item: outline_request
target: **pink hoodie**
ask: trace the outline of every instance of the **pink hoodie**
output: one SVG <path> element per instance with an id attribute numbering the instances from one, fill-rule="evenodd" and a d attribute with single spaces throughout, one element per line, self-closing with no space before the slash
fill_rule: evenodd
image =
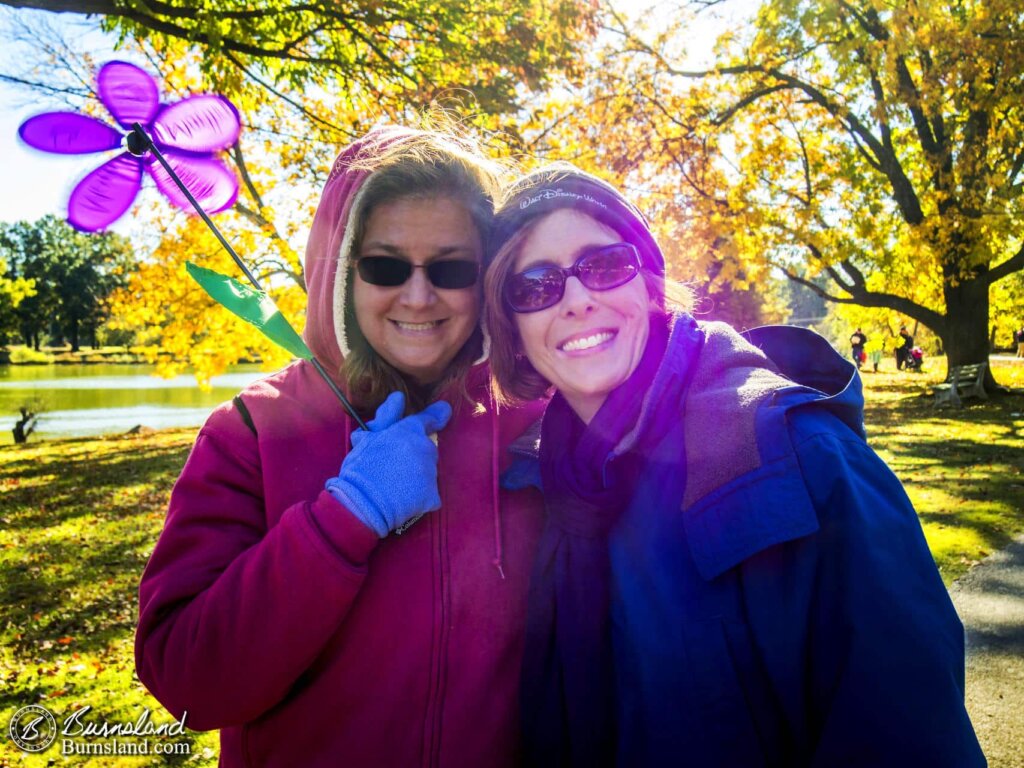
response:
<path id="1" fill-rule="evenodd" d="M 297 362 L 241 392 L 256 429 L 255 436 L 233 404 L 221 405 L 204 425 L 172 494 L 166 524 L 141 581 L 136 660 L 139 677 L 176 718 L 187 710 L 186 725 L 197 730 L 221 728 L 221 766 L 498 766 L 515 764 L 519 758 L 518 681 L 530 568 L 542 521 L 541 497 L 534 490 L 500 491 L 498 477 L 511 460 L 506 447 L 541 415 L 542 402 L 498 412 L 489 394 L 487 364 L 477 363 L 467 382 L 478 407 L 460 407 L 439 437 L 439 488 L 443 506 L 402 533 L 380 540 L 322 488 L 347 455 L 353 423 L 308 363 Z M 336 162 L 315 217 L 305 258 L 309 300 L 306 340 L 328 370 L 336 370 L 343 357 L 342 301 L 347 270 L 339 266 L 352 204 L 367 174 L 346 168 L 354 152 L 373 151 L 376 141 L 401 141 L 401 131 L 383 131 L 343 153 Z"/>

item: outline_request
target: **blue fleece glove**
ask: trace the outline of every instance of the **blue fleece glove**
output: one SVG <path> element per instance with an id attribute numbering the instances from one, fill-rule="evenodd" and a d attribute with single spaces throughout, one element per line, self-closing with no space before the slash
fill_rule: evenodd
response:
<path id="1" fill-rule="evenodd" d="M 382 538 L 424 513 L 438 509 L 441 505 L 437 482 L 438 449 L 429 435 L 445 427 L 451 417 L 451 406 L 445 401 L 435 402 L 419 413 L 401 419 L 404 408 L 404 394 L 394 391 L 379 407 L 373 420 L 368 423 L 368 431 L 358 430 L 352 433 L 352 449 L 343 462 L 338 476 L 327 481 L 325 488 L 358 518 Z"/>

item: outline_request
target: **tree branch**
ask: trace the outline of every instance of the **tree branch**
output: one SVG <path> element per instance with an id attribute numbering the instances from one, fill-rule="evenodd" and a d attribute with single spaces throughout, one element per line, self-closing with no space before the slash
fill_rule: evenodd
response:
<path id="1" fill-rule="evenodd" d="M 237 141 L 231 149 L 232 156 L 247 191 L 259 208 L 263 209 L 264 205 L 261 195 L 255 187 L 247 168 L 241 149 L 240 145 Z"/>
<path id="2" fill-rule="evenodd" d="M 876 12 L 872 9 L 866 13 L 862 13 L 852 5 L 844 0 L 840 0 L 839 5 L 850 13 L 851 16 L 857 21 L 858 25 L 874 39 L 880 42 L 884 42 L 888 40 L 889 36 L 888 32 L 881 23 Z"/>
<path id="3" fill-rule="evenodd" d="M 862 290 L 866 288 L 866 280 L 862 271 L 855 266 L 849 258 L 845 258 L 839 262 L 847 276 L 849 277 L 853 285 Z"/>
<path id="4" fill-rule="evenodd" d="M 906 63 L 905 57 L 901 54 L 894 57 L 898 86 L 904 102 L 911 114 L 922 149 L 928 154 L 938 158 L 942 149 L 937 140 L 936 135 L 922 108 L 921 94 Z M 891 36 L 882 23 L 876 10 L 872 9 L 862 13 L 848 2 L 839 3 L 875 41 L 888 42 Z M 874 81 L 874 72 L 871 77 Z"/>
<path id="5" fill-rule="evenodd" d="M 912 225 L 920 224 L 925 218 L 912 183 L 903 170 L 898 158 L 892 150 L 884 145 L 849 109 L 835 102 L 813 85 L 791 75 L 773 69 L 763 71 L 769 76 L 789 84 L 795 89 L 802 91 L 813 101 L 859 136 L 879 159 L 882 167 L 882 171 L 892 187 L 894 198 L 906 221 Z"/>
<path id="6" fill-rule="evenodd" d="M 2 81 L 25 86 L 34 90 L 39 90 L 56 94 L 65 94 L 83 97 L 88 97 L 93 95 L 91 90 L 87 89 L 63 88 L 52 86 L 42 82 L 35 81 L 30 81 L 4 74 L 0 74 L 0 81 Z"/>
<path id="7" fill-rule="evenodd" d="M 16 8 L 26 8 L 61 13 L 119 15 L 122 9 L 112 0 L 2 0 L 1 4 Z"/>
<path id="8" fill-rule="evenodd" d="M 906 298 L 883 292 L 859 291 L 848 297 L 834 295 L 823 288 L 784 267 L 778 265 L 787 278 L 806 287 L 825 300 L 839 304 L 854 304 L 867 307 L 888 308 L 919 321 L 930 328 L 941 336 L 945 333 L 947 323 L 943 316 Z M 826 269 L 834 280 L 833 271 Z"/>
<path id="9" fill-rule="evenodd" d="M 220 19 L 243 20 L 258 19 L 270 16 L 285 16 L 305 12 L 317 12 L 322 9 L 312 4 L 300 4 L 276 11 L 270 11 L 263 9 L 252 9 L 232 11 L 228 10 L 222 10 L 215 12 L 215 16 Z M 195 5 L 183 7 L 174 5 L 158 0 L 146 0 L 146 6 L 152 13 L 174 18 L 197 19 L 200 15 Z"/>
<path id="10" fill-rule="evenodd" d="M 880 173 L 884 173 L 881 160 L 870 152 L 868 147 L 863 144 L 858 136 L 852 131 L 848 130 L 847 132 L 851 139 L 858 153 L 865 161 L 868 165 Z"/>
<path id="11" fill-rule="evenodd" d="M 671 74 L 692 79 L 699 79 L 713 75 L 728 75 L 757 74 L 764 75 L 807 95 L 810 100 L 847 127 L 850 132 L 866 145 L 877 158 L 881 171 L 888 180 L 893 191 L 893 196 L 905 220 L 912 225 L 920 224 L 925 217 L 912 183 L 903 170 L 898 158 L 892 149 L 885 146 L 850 109 L 835 101 L 814 85 L 795 76 L 787 74 L 774 67 L 770 68 L 753 64 L 746 64 L 703 71 L 687 71 L 669 68 Z"/>
<path id="12" fill-rule="evenodd" d="M 722 114 L 714 118 L 713 123 L 716 127 L 721 127 L 726 123 L 737 113 L 743 109 L 761 98 L 777 92 L 791 90 L 791 87 L 787 85 L 777 85 L 773 86 L 766 86 L 751 92 L 734 104 L 729 106 Z"/>
<path id="13" fill-rule="evenodd" d="M 303 105 L 282 93 L 253 73 L 232 53 L 228 52 L 224 56 L 250 79 L 297 110 L 312 121 L 345 135 L 353 137 L 352 132 L 330 122 L 310 111 Z"/>
<path id="14" fill-rule="evenodd" d="M 989 270 L 986 274 L 985 278 L 990 285 L 995 282 L 1009 275 L 1024 269 L 1024 244 L 1020 249 L 1009 259 Z"/>

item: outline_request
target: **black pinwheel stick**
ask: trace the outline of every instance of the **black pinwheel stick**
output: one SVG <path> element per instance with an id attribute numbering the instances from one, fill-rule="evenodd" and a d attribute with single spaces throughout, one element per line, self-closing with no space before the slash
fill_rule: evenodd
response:
<path id="1" fill-rule="evenodd" d="M 260 283 L 222 234 L 164 157 L 141 125 L 137 122 L 132 124 L 132 131 L 126 135 L 126 148 L 132 155 L 141 156 L 150 151 L 194 208 L 255 289 L 263 292 Z M 368 430 L 366 425 L 353 406 L 314 355 L 310 360 L 315 369 L 338 399 L 347 412 L 363 430 Z"/>

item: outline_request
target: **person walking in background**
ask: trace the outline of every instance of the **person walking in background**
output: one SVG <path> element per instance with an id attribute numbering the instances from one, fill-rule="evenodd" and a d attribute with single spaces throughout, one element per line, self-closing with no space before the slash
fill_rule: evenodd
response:
<path id="1" fill-rule="evenodd" d="M 1014 338 L 1017 347 L 1016 352 L 1016 358 L 1024 358 L 1024 323 L 1022 326 L 1014 332 Z"/>
<path id="2" fill-rule="evenodd" d="M 873 372 L 878 373 L 879 367 L 882 357 L 882 350 L 880 345 L 879 347 L 873 350 L 868 354 L 873 367 Z"/>
<path id="3" fill-rule="evenodd" d="M 862 332 L 861 328 L 858 327 L 850 339 L 852 350 L 852 358 L 858 370 L 860 370 L 862 363 L 866 360 L 865 350 L 865 346 L 867 342 L 867 336 Z"/>
<path id="4" fill-rule="evenodd" d="M 905 326 L 901 326 L 899 332 L 902 342 L 900 346 L 896 348 L 895 353 L 897 370 L 902 370 L 909 360 L 910 352 L 914 345 L 914 339 Z"/>
<path id="5" fill-rule="evenodd" d="M 868 360 L 872 366 L 873 372 L 877 373 L 883 355 L 884 343 L 884 338 L 880 335 L 875 335 L 872 339 L 865 343 L 865 350 Z"/>

